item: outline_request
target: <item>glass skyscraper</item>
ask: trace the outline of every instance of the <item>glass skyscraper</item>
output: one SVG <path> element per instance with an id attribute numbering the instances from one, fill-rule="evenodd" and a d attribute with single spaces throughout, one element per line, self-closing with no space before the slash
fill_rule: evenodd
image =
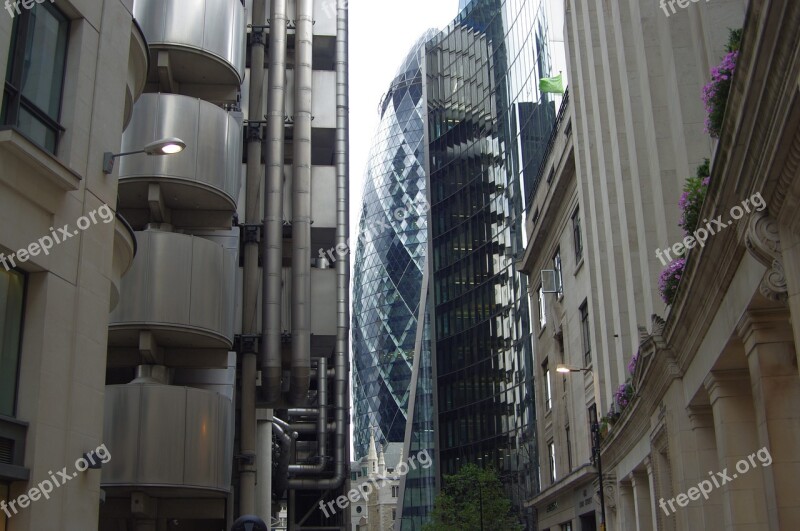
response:
<path id="1" fill-rule="evenodd" d="M 472 0 L 447 29 L 426 44 L 426 83 L 429 150 L 426 158 L 431 202 L 430 220 L 433 353 L 437 408 L 435 428 L 439 472 L 443 475 L 455 473 L 466 462 L 496 467 L 519 517 L 529 530 L 535 527 L 533 515 L 523 504 L 538 490 L 531 334 L 526 277 L 516 271 L 515 261 L 524 250 L 525 196 L 528 188 L 536 186 L 539 167 L 555 114 L 550 96 L 538 93 L 538 79 L 553 75 L 549 47 L 549 3 L 543 0 Z"/>
<path id="2" fill-rule="evenodd" d="M 405 457 L 426 450 L 437 458 L 431 471 L 414 470 L 401 480 L 398 518 L 401 530 L 420 529 L 427 519 L 443 477 L 469 462 L 497 468 L 520 519 L 530 530 L 536 526 L 532 512 L 523 505 L 538 489 L 531 333 L 526 277 L 517 272 L 515 262 L 524 249 L 526 199 L 540 182 L 539 168 L 555 118 L 556 98 L 538 93 L 538 79 L 559 73 L 553 64 L 563 65 L 563 49 L 553 50 L 549 23 L 554 2 L 545 0 L 461 0 L 459 16 L 442 32 L 428 32 L 412 50 L 380 105 L 380 128 L 370 155 L 355 265 L 353 328 L 356 455 L 365 455 L 371 427 L 382 441 L 404 441 Z"/>
<path id="3" fill-rule="evenodd" d="M 404 442 L 413 366 L 416 352 L 423 350 L 418 343 L 418 320 L 424 312 L 420 307 L 427 247 L 427 204 L 424 162 L 424 107 L 422 69 L 425 41 L 435 35 L 435 30 L 429 30 L 416 43 L 401 66 L 380 104 L 381 119 L 368 163 L 355 259 L 353 316 L 352 320 L 354 364 L 353 379 L 355 415 L 354 440 L 356 459 L 366 455 L 371 429 L 375 430 L 377 443 Z"/>

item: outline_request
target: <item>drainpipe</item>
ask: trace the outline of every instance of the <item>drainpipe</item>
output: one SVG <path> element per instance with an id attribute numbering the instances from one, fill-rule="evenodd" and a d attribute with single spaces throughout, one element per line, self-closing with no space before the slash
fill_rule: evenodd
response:
<path id="1" fill-rule="evenodd" d="M 282 384 L 281 345 L 281 323 L 283 215 L 284 157 L 287 29 L 286 0 L 273 0 L 271 4 L 268 97 L 267 111 L 266 170 L 264 226 L 265 243 L 263 253 L 263 301 L 262 316 L 264 335 L 261 364 L 262 376 L 262 395 L 268 404 L 275 404 L 280 400 Z"/>
<path id="2" fill-rule="evenodd" d="M 266 12 L 266 0 L 254 0 L 249 97 L 249 106 L 247 136 L 247 155 L 245 213 L 246 234 L 250 234 L 249 228 L 260 223 L 261 136 L 262 97 L 264 69 L 264 27 Z M 241 386 L 241 419 L 240 452 L 244 458 L 240 462 L 240 514 L 254 514 L 256 507 L 256 482 L 257 468 L 255 460 L 257 442 L 256 427 L 256 379 L 258 355 L 253 341 L 242 341 L 241 366 L 242 375 Z M 259 251 L 258 238 L 245 238 L 244 245 L 242 336 L 254 336 L 258 335 L 257 310 L 257 294 L 259 278 L 258 255 Z"/>
<path id="3" fill-rule="evenodd" d="M 310 302 L 311 246 L 311 142 L 313 14 L 313 0 L 296 0 L 295 69 L 293 157 L 294 161 L 293 173 L 292 268 L 292 354 L 290 392 L 290 402 L 302 406 L 307 399 L 310 380 Z"/>
<path id="4" fill-rule="evenodd" d="M 349 317 L 348 304 L 349 260 L 337 260 L 336 265 L 337 291 L 337 334 L 335 354 L 334 383 L 335 416 L 334 457 L 335 464 L 333 477 L 325 479 L 315 478 L 289 479 L 289 489 L 308 490 L 335 489 L 342 485 L 346 476 L 347 456 L 346 451 L 348 444 L 346 437 L 349 421 L 348 354 Z M 336 101 L 337 105 L 335 162 L 336 166 L 336 194 L 337 216 L 336 243 L 344 248 L 348 245 L 348 162 L 348 101 L 347 94 L 348 74 L 347 35 L 348 27 L 347 0 L 337 0 L 336 80 Z"/>
<path id="5" fill-rule="evenodd" d="M 302 464 L 294 465 L 290 465 L 288 470 L 290 474 L 318 474 L 324 471 L 327 461 L 326 453 L 327 445 L 327 408 L 328 402 L 327 379 L 327 359 L 321 357 L 318 361 L 317 371 L 318 385 L 318 400 L 319 410 L 313 410 L 317 412 L 317 421 L 316 425 L 318 452 L 318 463 L 311 465 Z M 299 433 L 308 430 L 313 432 L 315 425 L 310 423 L 304 424 L 292 424 L 292 429 Z"/>

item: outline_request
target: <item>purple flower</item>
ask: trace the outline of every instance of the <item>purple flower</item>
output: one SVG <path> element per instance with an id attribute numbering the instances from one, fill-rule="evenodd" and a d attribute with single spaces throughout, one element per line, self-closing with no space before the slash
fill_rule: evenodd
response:
<path id="1" fill-rule="evenodd" d="M 686 263 L 686 258 L 680 258 L 667 265 L 660 275 L 658 283 L 661 296 L 665 304 L 671 304 L 677 292 L 678 288 Z"/>
<path id="2" fill-rule="evenodd" d="M 627 367 L 628 371 L 632 376 L 635 372 L 635 369 L 638 362 L 638 357 L 639 357 L 638 353 L 632 357 Z"/>

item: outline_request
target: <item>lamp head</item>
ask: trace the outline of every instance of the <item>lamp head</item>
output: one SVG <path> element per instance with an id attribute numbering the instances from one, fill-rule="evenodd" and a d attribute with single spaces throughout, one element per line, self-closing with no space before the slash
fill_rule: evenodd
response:
<path id="1" fill-rule="evenodd" d="M 185 149 L 186 143 L 180 139 L 175 137 L 167 137 L 150 143 L 145 146 L 143 150 L 147 155 L 152 155 L 157 156 L 174 154 L 179 153 Z"/>

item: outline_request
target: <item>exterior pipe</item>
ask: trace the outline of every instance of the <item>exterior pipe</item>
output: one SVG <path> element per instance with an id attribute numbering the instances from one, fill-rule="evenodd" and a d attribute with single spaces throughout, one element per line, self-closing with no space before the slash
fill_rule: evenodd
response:
<path id="1" fill-rule="evenodd" d="M 256 427 L 256 397 L 257 353 L 252 349 L 241 353 L 242 382 L 241 387 L 241 425 L 240 446 L 242 455 L 251 458 L 240 461 L 240 514 L 253 514 L 256 510 L 256 486 L 257 468 L 255 460 L 257 442 Z M 258 335 L 257 315 L 257 294 L 259 277 L 258 256 L 259 249 L 257 240 L 244 243 L 242 335 Z M 261 139 L 259 129 L 247 129 L 247 160 L 245 202 L 245 224 L 260 224 Z M 263 28 L 254 27 L 253 32 L 249 96 L 249 121 L 259 122 L 261 118 L 265 49 L 263 39 Z M 266 0 L 253 0 L 253 26 L 263 25 L 266 17 Z"/>
<path id="2" fill-rule="evenodd" d="M 329 478 L 301 478 L 289 480 L 289 489 L 306 490 L 337 489 L 345 480 L 349 463 L 347 435 L 349 428 L 348 346 L 349 326 L 348 296 L 349 286 L 349 260 L 337 260 L 336 265 L 337 289 L 337 332 L 334 373 L 335 426 L 334 445 L 334 475 Z M 337 0 L 336 77 L 336 101 L 337 105 L 335 161 L 336 165 L 336 195 L 337 213 L 336 244 L 346 246 L 348 242 L 348 132 L 348 103 L 347 90 L 348 78 L 347 35 L 348 27 L 347 0 Z"/>
<path id="3" fill-rule="evenodd" d="M 311 465 L 289 465 L 289 474 L 318 474 L 323 472 L 327 463 L 327 434 L 328 430 L 327 421 L 328 390 L 327 381 L 327 359 L 319 358 L 316 372 L 318 377 L 318 404 L 319 406 L 316 425 L 312 423 L 305 424 L 292 424 L 292 428 L 299 433 L 312 433 L 316 429 L 317 435 L 318 457 L 318 463 Z"/>
<path id="4" fill-rule="evenodd" d="M 276 478 L 275 492 L 280 496 L 287 488 L 288 469 L 291 456 L 292 441 L 296 438 L 297 434 L 290 431 L 287 424 L 279 419 L 273 418 L 272 427 L 280 443 L 281 451 Z"/>
<path id="5" fill-rule="evenodd" d="M 281 340 L 282 255 L 283 251 L 283 204 L 286 70 L 287 30 L 286 0 L 272 0 L 270 16 L 270 37 L 267 119 L 266 160 L 264 229 L 265 241 L 263 251 L 263 309 L 262 313 L 263 339 L 261 364 L 262 376 L 262 395 L 268 404 L 275 404 L 280 400 L 282 387 Z"/>
<path id="6" fill-rule="evenodd" d="M 311 263 L 311 154 L 313 18 L 313 0 L 296 0 L 295 62 L 294 123 L 293 156 L 294 160 L 293 175 L 292 266 L 292 354 L 290 392 L 291 404 L 302 405 L 306 403 L 310 381 L 310 285 Z"/>

